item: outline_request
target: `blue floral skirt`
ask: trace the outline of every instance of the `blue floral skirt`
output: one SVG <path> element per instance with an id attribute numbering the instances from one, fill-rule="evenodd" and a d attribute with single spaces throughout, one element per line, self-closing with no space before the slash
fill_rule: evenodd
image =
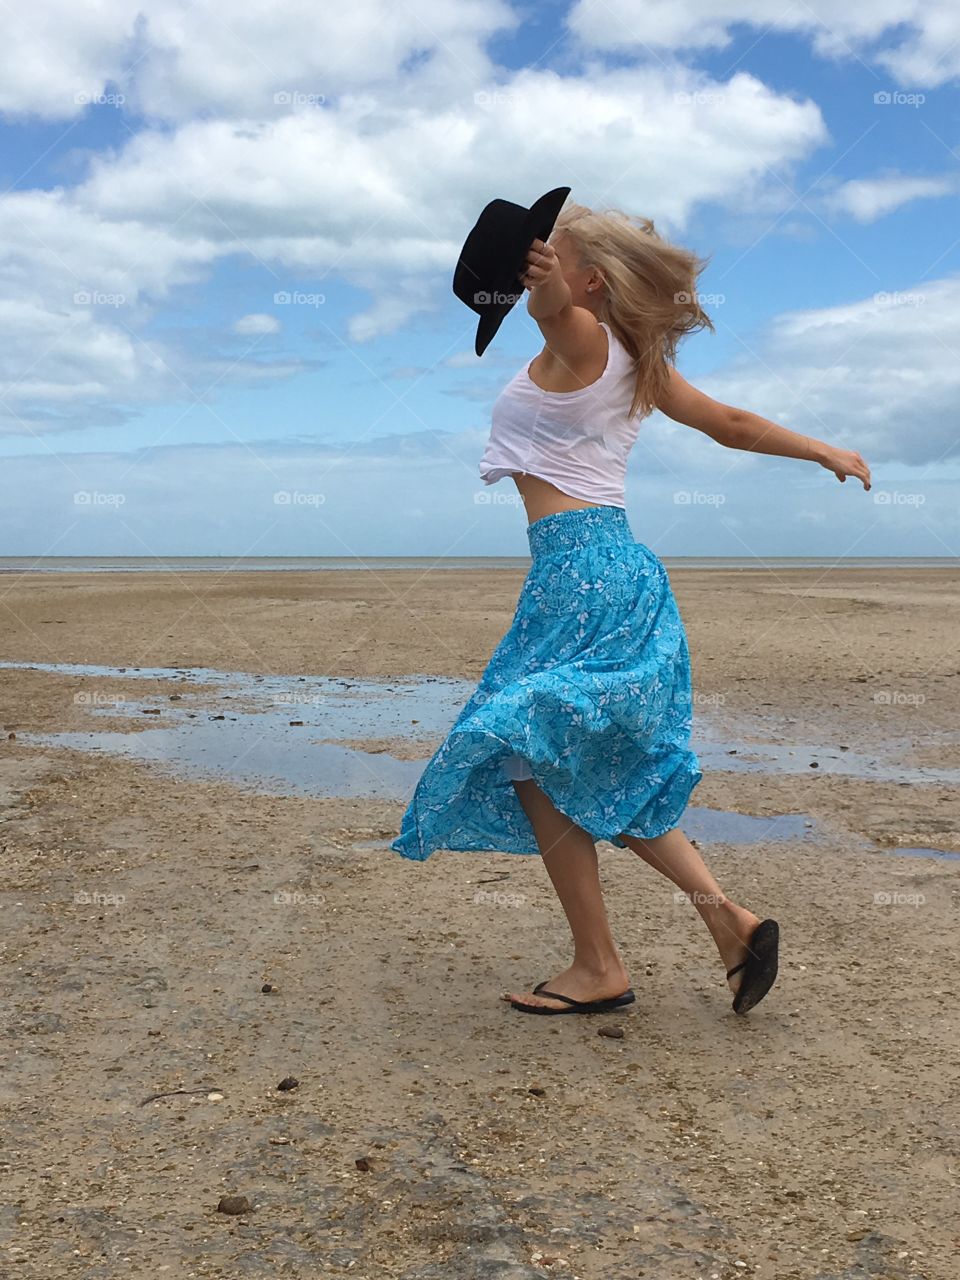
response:
<path id="1" fill-rule="evenodd" d="M 686 636 L 665 567 L 655 553 L 634 538 L 624 509 L 614 505 L 562 510 L 527 524 L 532 563 L 520 592 L 513 621 L 496 648 L 476 688 L 419 779 L 391 849 L 405 857 L 422 862 L 437 848 L 535 854 L 540 847 L 510 778 L 532 777 L 558 810 L 594 837 L 625 849 L 621 834 L 653 839 L 675 827 L 703 773 L 689 743 L 692 717 L 691 672 Z"/>

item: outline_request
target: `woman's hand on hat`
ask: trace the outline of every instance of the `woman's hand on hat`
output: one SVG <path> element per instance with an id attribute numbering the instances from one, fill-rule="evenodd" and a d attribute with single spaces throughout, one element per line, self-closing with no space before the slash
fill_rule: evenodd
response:
<path id="1" fill-rule="evenodd" d="M 527 253 L 526 264 L 521 270 L 520 279 L 528 289 L 532 289 L 548 281 L 555 274 L 562 279 L 560 263 L 556 250 L 553 246 L 539 239 L 534 239 Z"/>

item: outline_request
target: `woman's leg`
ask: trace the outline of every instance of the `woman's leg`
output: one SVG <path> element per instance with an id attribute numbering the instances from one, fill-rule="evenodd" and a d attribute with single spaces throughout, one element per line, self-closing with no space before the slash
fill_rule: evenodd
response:
<path id="1" fill-rule="evenodd" d="M 574 939 L 574 959 L 570 967 L 546 982 L 547 988 L 581 1001 L 586 1001 L 618 996 L 629 987 L 629 979 L 611 934 L 602 895 L 596 847 L 590 835 L 559 811 L 532 779 L 513 782 L 521 803 L 531 823 L 547 870 L 565 912 Z M 565 1008 L 564 1003 L 527 992 L 505 993 L 504 998 L 555 1008 Z"/>
<path id="2" fill-rule="evenodd" d="M 753 913 L 731 901 L 724 894 L 698 852 L 678 827 L 663 835 L 648 840 L 621 833 L 620 837 L 634 852 L 669 879 L 688 895 L 703 919 L 717 946 L 726 971 L 737 965 L 748 955 L 747 940 L 760 921 Z M 727 982 L 735 993 L 744 974 L 742 970 Z"/>

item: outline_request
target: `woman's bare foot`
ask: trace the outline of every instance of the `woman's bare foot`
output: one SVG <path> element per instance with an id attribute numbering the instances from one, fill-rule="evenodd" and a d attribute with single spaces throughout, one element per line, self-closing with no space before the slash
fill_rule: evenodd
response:
<path id="1" fill-rule="evenodd" d="M 696 904 L 715 941 L 726 972 L 740 964 L 749 955 L 748 941 L 760 922 L 759 918 L 748 910 L 724 898 L 720 903 L 706 902 Z M 736 995 L 743 977 L 743 969 L 727 980 L 730 990 Z"/>
<path id="2" fill-rule="evenodd" d="M 547 989 L 569 996 L 577 1001 L 584 1002 L 614 998 L 624 993 L 631 986 L 627 972 L 620 961 L 611 961 L 610 965 L 600 969 L 590 968 L 575 961 L 571 966 L 544 984 Z M 568 1007 L 563 1002 L 546 998 L 529 991 L 512 993 L 504 993 L 502 998 L 507 1001 L 515 1000 L 521 1003 L 559 1009 Z"/>

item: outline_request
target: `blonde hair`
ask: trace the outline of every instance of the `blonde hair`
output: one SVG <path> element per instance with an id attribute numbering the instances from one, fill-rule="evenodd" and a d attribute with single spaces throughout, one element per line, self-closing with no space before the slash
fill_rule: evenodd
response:
<path id="1" fill-rule="evenodd" d="M 652 219 L 631 216 L 619 210 L 594 211 L 580 204 L 566 205 L 557 218 L 549 240 L 567 235 L 578 250 L 580 268 L 597 267 L 605 282 L 598 318 L 607 322 L 636 363 L 636 382 L 628 417 L 643 409 L 643 417 L 655 408 L 669 380 L 668 363 L 675 363 L 677 343 L 684 335 L 706 327 L 716 330 L 697 298 L 696 281 L 710 261 L 664 239 L 655 231 Z"/>

